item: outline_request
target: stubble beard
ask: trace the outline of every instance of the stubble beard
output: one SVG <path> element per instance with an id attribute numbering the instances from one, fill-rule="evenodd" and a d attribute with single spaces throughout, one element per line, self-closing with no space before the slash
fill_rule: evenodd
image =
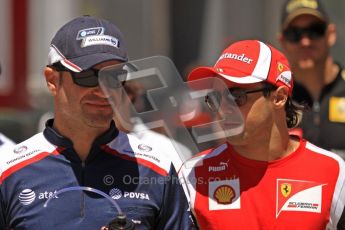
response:
<path id="1" fill-rule="evenodd" d="M 108 128 L 112 120 L 113 116 L 113 112 L 101 112 L 93 113 L 85 111 L 84 112 L 84 123 L 91 127 L 96 128 Z"/>

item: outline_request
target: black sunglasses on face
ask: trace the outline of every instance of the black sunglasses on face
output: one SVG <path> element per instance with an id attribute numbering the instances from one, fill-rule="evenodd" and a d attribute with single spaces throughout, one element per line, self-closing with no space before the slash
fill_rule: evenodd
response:
<path id="1" fill-rule="evenodd" d="M 98 77 L 99 69 L 91 68 L 88 69 L 80 72 L 74 72 L 70 70 L 65 67 L 60 63 L 55 63 L 52 65 L 48 65 L 48 67 L 50 67 L 54 69 L 59 72 L 68 72 L 71 74 L 73 82 L 77 85 L 84 87 L 95 87 L 99 85 Z M 114 88 L 119 88 L 124 84 L 126 79 L 122 79 L 122 80 L 117 77 L 121 75 L 125 77 L 128 72 L 127 70 L 123 69 L 119 69 L 115 70 L 109 71 L 110 72 L 112 76 L 111 87 Z"/>
<path id="2" fill-rule="evenodd" d="M 326 32 L 327 26 L 327 24 L 323 23 L 314 23 L 309 26 L 304 28 L 298 27 L 294 27 L 292 26 L 283 31 L 283 35 L 285 39 L 293 43 L 296 43 L 300 42 L 303 36 L 307 36 L 308 38 L 312 40 L 316 40 L 324 36 Z"/>
<path id="3" fill-rule="evenodd" d="M 268 92 L 273 90 L 276 88 L 273 86 L 266 85 L 266 86 L 256 89 L 248 90 L 240 88 L 229 88 L 227 89 L 222 93 L 218 91 L 213 91 L 209 93 L 205 96 L 205 101 L 210 110 L 214 112 L 218 111 L 219 108 L 223 98 L 230 104 L 233 104 L 234 101 L 238 107 L 242 106 L 246 104 L 247 100 L 247 94 L 259 92 L 264 92 L 265 97 L 267 94 L 268 96 Z"/>

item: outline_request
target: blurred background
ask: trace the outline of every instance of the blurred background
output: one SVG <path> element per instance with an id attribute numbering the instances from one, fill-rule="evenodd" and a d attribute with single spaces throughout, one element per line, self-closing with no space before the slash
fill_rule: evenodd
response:
<path id="1" fill-rule="evenodd" d="M 57 30 L 68 21 L 75 17 L 82 15 L 90 15 L 104 18 L 116 24 L 124 34 L 131 60 L 157 55 L 164 55 L 172 59 L 181 75 L 184 79 L 190 69 L 197 65 L 213 65 L 224 48 L 233 42 L 242 39 L 259 39 L 280 48 L 276 38 L 280 23 L 280 14 L 283 0 L 58 0 L 0 0 L 0 60 L 2 72 L 0 79 L 0 131 L 17 142 L 24 140 L 37 132 L 41 115 L 53 109 L 52 99 L 47 90 L 42 72 L 47 62 L 48 48 L 51 40 Z M 337 24 L 338 38 L 336 45 L 332 50 L 336 60 L 345 63 L 345 1 L 333 0 L 326 0 L 324 4 L 331 20 Z"/>

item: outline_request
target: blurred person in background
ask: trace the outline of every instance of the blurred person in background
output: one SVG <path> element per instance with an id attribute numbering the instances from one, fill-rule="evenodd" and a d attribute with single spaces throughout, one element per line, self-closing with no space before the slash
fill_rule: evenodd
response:
<path id="1" fill-rule="evenodd" d="M 133 223 L 137 229 L 191 229 L 192 223 L 187 201 L 182 187 L 178 182 L 177 175 L 170 159 L 161 154 L 162 149 L 152 147 L 133 136 L 125 134 L 117 129 L 113 120 L 114 113 L 106 96 L 99 86 L 98 73 L 101 68 L 127 62 L 128 58 L 125 44 L 122 34 L 116 26 L 105 20 L 89 16 L 83 16 L 71 20 L 58 30 L 51 42 L 48 58 L 48 64 L 44 71 L 47 86 L 54 99 L 54 118 L 47 121 L 44 131 L 22 142 L 12 151 L 5 152 L 0 159 L 0 229 L 100 229 L 111 221 L 117 213 L 113 203 L 103 197 L 89 192 L 76 191 L 57 195 L 58 190 L 79 186 L 96 189 L 110 196 Z M 111 80 L 114 90 L 122 87 L 122 81 L 113 76 Z M 48 198 L 53 198 L 48 207 L 43 206 Z"/>
<path id="2" fill-rule="evenodd" d="M 288 58 L 295 81 L 295 85 L 292 98 L 296 101 L 308 105 L 309 111 L 304 113 L 302 121 L 299 130 L 295 130 L 308 140 L 316 145 L 336 153 L 345 158 L 345 123 L 345 71 L 340 63 L 335 62 L 331 54 L 331 48 L 335 44 L 337 36 L 336 25 L 331 22 L 320 0 L 289 0 L 284 3 L 281 15 L 281 30 L 278 36 L 283 52 Z"/>
<path id="3" fill-rule="evenodd" d="M 323 230 L 328 229 L 345 229 L 345 162 L 337 155 L 316 146 L 299 136 L 289 134 L 289 129 L 298 125 L 303 107 L 292 101 L 293 80 L 287 59 L 284 55 L 272 46 L 256 40 L 247 40 L 234 43 L 224 50 L 214 67 L 197 67 L 188 75 L 188 82 L 211 77 L 223 80 L 227 88 L 214 84 L 214 92 L 208 94 L 205 99 L 211 110 L 222 114 L 225 119 L 222 125 L 224 130 L 238 127 L 239 121 L 235 119 L 237 110 L 243 117 L 243 129 L 241 133 L 226 137 L 226 143 L 203 152 L 184 163 L 180 172 L 185 181 L 184 185 L 189 194 L 192 210 L 201 229 L 299 229 Z"/>

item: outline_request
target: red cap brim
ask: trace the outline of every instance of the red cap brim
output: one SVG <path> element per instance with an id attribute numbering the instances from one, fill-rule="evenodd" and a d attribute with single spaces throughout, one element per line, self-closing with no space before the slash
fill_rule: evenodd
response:
<path id="1" fill-rule="evenodd" d="M 201 79 L 209 77 L 213 77 L 218 74 L 215 68 L 211 67 L 200 67 L 193 69 L 188 76 L 187 80 L 190 81 L 198 80 Z"/>

